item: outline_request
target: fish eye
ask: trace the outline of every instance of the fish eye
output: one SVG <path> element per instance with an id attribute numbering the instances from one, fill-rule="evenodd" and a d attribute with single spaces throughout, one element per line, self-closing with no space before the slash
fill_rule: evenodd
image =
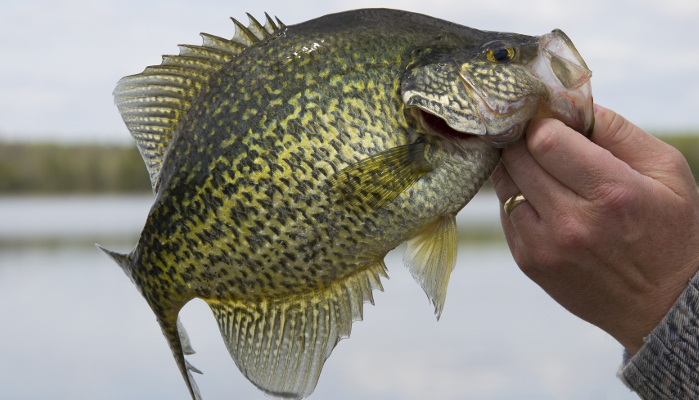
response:
<path id="1" fill-rule="evenodd" d="M 516 53 L 513 47 L 502 44 L 497 44 L 499 45 L 494 46 L 486 51 L 486 59 L 491 62 L 500 63 L 507 62 L 515 58 Z"/>

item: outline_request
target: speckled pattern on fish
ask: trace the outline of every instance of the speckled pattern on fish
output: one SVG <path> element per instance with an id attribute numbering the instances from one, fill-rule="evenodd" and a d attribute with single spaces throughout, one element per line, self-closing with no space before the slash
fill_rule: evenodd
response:
<path id="1" fill-rule="evenodd" d="M 177 318 L 178 312 L 191 298 L 202 298 L 211 306 L 230 354 L 246 377 L 269 396 L 300 399 L 313 393 L 323 363 L 339 340 L 350 336 L 351 322 L 361 319 L 363 302 L 372 301 L 371 290 L 381 289 L 380 276 L 386 276 L 383 259 L 387 252 L 409 239 L 406 264 L 432 301 L 438 317 L 442 311 L 449 275 L 454 266 L 456 247 L 455 215 L 475 195 L 498 161 L 503 135 L 515 141 L 540 104 L 550 100 L 549 87 L 526 70 L 539 53 L 540 39 L 522 35 L 480 31 L 422 15 L 392 10 L 358 10 L 324 17 L 289 27 L 268 17 L 264 26 L 252 18 L 247 28 L 236 21 L 237 33 L 231 41 L 203 33 L 204 46 L 181 46 L 180 56 L 165 56 L 162 64 L 121 80 L 115 91 L 115 100 L 142 153 L 157 195 L 136 248 L 127 255 L 107 251 L 133 280 L 156 315 L 194 399 L 200 396 L 190 372 L 198 372 L 183 356 L 193 353 L 186 333 Z M 483 104 L 492 101 L 502 106 L 499 116 L 487 116 Z M 502 48 L 512 49 L 512 58 L 491 60 L 493 54 L 503 56 Z"/>

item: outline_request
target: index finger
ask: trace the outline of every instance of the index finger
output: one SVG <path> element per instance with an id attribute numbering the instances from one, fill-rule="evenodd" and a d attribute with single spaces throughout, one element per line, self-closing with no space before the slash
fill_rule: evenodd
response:
<path id="1" fill-rule="evenodd" d="M 580 196 L 588 200 L 593 200 L 605 194 L 607 189 L 623 182 L 627 182 L 636 178 L 636 174 L 629 165 L 616 157 L 609 151 L 599 146 L 557 120 L 549 119 L 544 119 L 533 122 L 527 133 L 527 146 L 530 152 L 539 165 L 561 183 Z M 595 131 L 605 128 L 598 123 L 595 127 Z"/>

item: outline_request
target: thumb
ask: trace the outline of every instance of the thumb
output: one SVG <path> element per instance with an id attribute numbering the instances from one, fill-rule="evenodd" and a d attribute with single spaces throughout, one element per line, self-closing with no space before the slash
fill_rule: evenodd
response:
<path id="1" fill-rule="evenodd" d="M 616 157 L 641 174 L 659 181 L 668 186 L 669 181 L 676 181 L 678 174 L 685 180 L 694 180 L 682 154 L 671 146 L 644 131 L 613 111 L 595 104 L 595 127 L 590 139 L 595 143 L 611 152 Z"/>

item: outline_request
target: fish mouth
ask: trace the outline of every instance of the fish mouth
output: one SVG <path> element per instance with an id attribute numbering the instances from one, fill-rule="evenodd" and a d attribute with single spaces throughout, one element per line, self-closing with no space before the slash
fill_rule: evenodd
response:
<path id="1" fill-rule="evenodd" d="M 509 147 L 523 136 L 528 122 L 537 115 L 541 96 L 534 94 L 525 96 L 514 102 L 500 105 L 496 109 L 489 104 L 484 95 L 464 76 L 459 74 L 444 93 L 426 95 L 419 90 L 414 90 L 413 78 L 409 75 L 403 85 L 403 93 L 406 109 L 415 121 L 419 132 L 449 139 L 456 143 L 468 141 L 477 138 L 490 145 L 497 148 Z"/>
<path id="2" fill-rule="evenodd" d="M 538 55 L 530 62 L 524 65 L 523 75 L 518 78 L 526 81 L 532 77 L 530 93 L 514 101 L 507 101 L 491 96 L 484 92 L 485 86 L 474 81 L 468 70 L 462 70 L 460 74 L 461 81 L 475 104 L 485 129 L 483 139 L 496 147 L 503 148 L 511 146 L 523 136 L 529 121 L 534 118 L 556 118 L 569 127 L 587 137 L 591 135 L 594 125 L 593 101 L 590 81 L 592 73 L 568 36 L 558 28 L 549 33 L 536 38 Z"/>
<path id="3" fill-rule="evenodd" d="M 522 138 L 530 120 L 534 118 L 555 118 L 589 138 L 595 125 L 590 80 L 592 74 L 570 39 L 561 30 L 555 30 L 550 33 L 530 40 L 527 45 L 532 56 L 527 63 L 506 65 L 496 69 L 484 60 L 461 62 L 454 57 L 422 65 L 408 71 L 402 81 L 401 88 L 406 114 L 416 121 L 418 130 L 423 133 L 451 139 L 456 143 L 477 137 L 497 148 L 508 148 Z M 463 56 L 473 60 L 473 55 L 467 52 Z M 499 80 L 499 85 L 495 86 L 492 79 Z M 494 71 L 498 73 L 487 73 L 482 71 Z"/>
<path id="4" fill-rule="evenodd" d="M 443 118 L 417 107 L 411 108 L 411 113 L 417 122 L 418 126 L 423 133 L 444 137 L 465 140 L 481 137 L 478 135 L 459 131 L 451 127 Z"/>
<path id="5" fill-rule="evenodd" d="M 478 124 L 482 128 L 472 132 L 468 132 L 457 129 L 446 118 L 419 107 L 409 107 L 410 113 L 417 123 L 418 131 L 422 133 L 449 139 L 456 143 L 475 140 L 479 140 L 497 148 L 506 148 L 523 136 L 529 120 L 537 113 L 537 102 L 529 103 L 527 107 L 522 107 L 504 116 L 490 110 L 481 99 L 477 98 L 477 103 L 479 107 Z M 506 128 L 493 134 L 487 131 L 488 124 L 499 119 L 515 120 L 506 124 Z M 524 118 L 519 114 L 527 114 Z"/>
<path id="6" fill-rule="evenodd" d="M 545 84 L 548 90 L 548 99 L 546 107 L 541 107 L 537 116 L 542 117 L 552 117 L 560 120 L 573 129 L 588 137 L 593 133 L 594 121 L 593 100 L 590 81 L 592 73 L 568 36 L 562 30 L 556 29 L 550 33 L 539 37 L 539 55 L 528 67 L 531 74 Z"/>
<path id="7" fill-rule="evenodd" d="M 418 131 L 423 134 L 439 137 L 448 140 L 444 143 L 450 143 L 458 148 L 464 149 L 473 146 L 475 141 L 483 143 L 486 142 L 484 135 L 470 133 L 457 130 L 450 126 L 446 120 L 439 116 L 417 107 L 411 107 L 410 112 L 417 124 Z"/>

